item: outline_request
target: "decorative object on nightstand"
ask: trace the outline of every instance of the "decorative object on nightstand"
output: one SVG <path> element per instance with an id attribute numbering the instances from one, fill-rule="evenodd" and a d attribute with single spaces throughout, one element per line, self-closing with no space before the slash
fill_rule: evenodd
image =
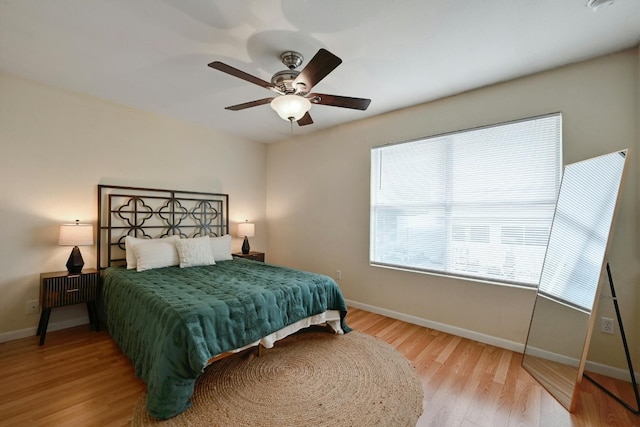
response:
<path id="1" fill-rule="evenodd" d="M 263 252 L 254 251 L 250 251 L 247 253 L 233 253 L 232 256 L 237 258 L 241 258 L 248 259 L 256 261 L 265 262 L 265 253 Z"/>
<path id="2" fill-rule="evenodd" d="M 84 262 L 78 246 L 82 246 L 93 245 L 93 226 L 90 224 L 80 224 L 78 219 L 74 224 L 63 224 L 60 228 L 59 240 L 58 244 L 64 246 L 74 246 L 66 264 L 69 274 L 79 274 L 84 266 Z"/>
<path id="3" fill-rule="evenodd" d="M 248 220 L 246 220 L 245 223 L 238 224 L 238 237 L 244 237 L 242 248 L 242 253 L 246 255 L 250 253 L 250 245 L 247 237 L 253 237 L 255 234 L 255 224 L 251 223 L 248 223 Z"/>
<path id="4" fill-rule="evenodd" d="M 88 314 L 90 323 L 94 325 L 96 331 L 99 331 L 99 322 L 97 313 L 96 302 L 100 280 L 100 274 L 98 270 L 94 269 L 88 269 L 76 274 L 71 274 L 66 271 L 46 273 L 40 274 L 40 303 L 42 310 L 39 322 L 37 333 L 40 337 L 39 345 L 43 345 L 52 308 L 68 305 L 83 303 L 87 303 Z"/>

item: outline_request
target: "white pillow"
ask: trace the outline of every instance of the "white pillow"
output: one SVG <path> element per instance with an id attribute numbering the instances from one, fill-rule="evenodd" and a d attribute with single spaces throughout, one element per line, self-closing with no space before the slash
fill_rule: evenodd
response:
<path id="1" fill-rule="evenodd" d="M 215 260 L 211 250 L 211 247 L 208 236 L 200 237 L 179 240 L 175 242 L 179 258 L 179 264 L 181 268 L 204 265 L 211 265 L 215 264 Z"/>
<path id="2" fill-rule="evenodd" d="M 149 243 L 161 241 L 162 239 L 154 239 L 137 238 L 130 236 L 125 236 L 125 249 L 127 269 L 137 269 L 137 261 L 134 249 L 135 246 L 141 243 Z M 181 238 L 177 235 L 173 235 L 163 238 L 164 239 L 170 239 L 173 241 L 179 240 Z"/>
<path id="3" fill-rule="evenodd" d="M 125 236 L 125 247 L 126 263 L 127 269 L 136 269 L 136 260 L 133 248 L 135 244 L 143 240 L 149 240 L 147 239 L 141 239 L 129 236 Z"/>
<path id="4" fill-rule="evenodd" d="M 211 246 L 211 250 L 214 258 L 217 261 L 229 260 L 233 259 L 231 254 L 231 250 L 232 236 L 228 234 L 220 237 L 209 237 Z"/>
<path id="5" fill-rule="evenodd" d="M 176 241 L 180 240 L 179 236 L 172 236 L 167 238 L 147 240 L 146 242 L 138 242 L 132 247 L 136 258 L 136 269 L 138 272 L 156 268 L 179 265 L 178 253 L 176 247 Z"/>

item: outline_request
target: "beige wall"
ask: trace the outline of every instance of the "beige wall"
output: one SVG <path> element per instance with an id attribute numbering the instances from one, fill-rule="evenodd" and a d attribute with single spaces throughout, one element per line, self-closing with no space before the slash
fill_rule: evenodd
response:
<path id="1" fill-rule="evenodd" d="M 252 238 L 252 248 L 266 250 L 265 204 L 266 146 L 201 127 L 6 75 L 0 73 L 0 233 L 3 237 L 0 247 L 0 341 L 35 334 L 39 316 L 25 314 L 26 301 L 39 298 L 39 272 L 64 270 L 70 248 L 56 246 L 59 224 L 79 219 L 83 222 L 96 222 L 97 183 L 230 193 L 231 232 L 235 235 L 235 223 L 249 219 L 256 222 L 256 237 Z M 56 327 L 86 321 L 86 308 L 82 305 L 53 310 L 50 325 Z M 95 247 L 82 247 L 86 267 L 95 267 Z M 236 239 L 234 247 L 239 248 L 241 241 Z"/>
<path id="2" fill-rule="evenodd" d="M 535 295 L 533 291 L 430 275 L 384 269 L 369 266 L 369 171 L 370 147 L 378 145 L 559 111 L 563 113 L 563 159 L 566 164 L 629 147 L 633 153 L 619 211 L 610 258 L 636 366 L 640 366 L 639 336 L 640 332 L 638 286 L 640 275 L 638 200 L 638 152 L 640 148 L 638 132 L 638 48 L 612 55 L 492 86 L 335 128 L 317 134 L 296 138 L 270 145 L 267 154 L 267 213 L 269 229 L 268 257 L 273 262 L 335 276 L 336 269 L 342 272 L 341 287 L 349 300 L 432 324 L 469 332 L 472 336 L 489 337 L 521 345 L 525 342 Z M 592 356 L 594 361 L 624 367 L 624 358 L 608 337 L 596 331 L 593 337 Z M 613 312 L 610 300 L 602 300 L 601 313 L 611 318 Z"/>

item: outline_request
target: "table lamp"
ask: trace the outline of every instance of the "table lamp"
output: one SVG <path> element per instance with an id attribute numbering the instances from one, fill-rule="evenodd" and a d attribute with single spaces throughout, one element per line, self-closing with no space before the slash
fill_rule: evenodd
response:
<path id="1" fill-rule="evenodd" d="M 248 220 L 246 220 L 245 223 L 240 223 L 238 226 L 238 237 L 244 237 L 242 248 L 242 253 L 247 255 L 250 251 L 250 245 L 247 237 L 253 237 L 255 234 L 255 224 L 251 223 L 248 223 Z"/>
<path id="2" fill-rule="evenodd" d="M 62 246 L 74 246 L 66 264 L 69 274 L 80 274 L 84 265 L 84 262 L 78 246 L 82 246 L 93 245 L 93 225 L 89 224 L 80 224 L 78 219 L 74 224 L 61 224 L 58 244 Z"/>

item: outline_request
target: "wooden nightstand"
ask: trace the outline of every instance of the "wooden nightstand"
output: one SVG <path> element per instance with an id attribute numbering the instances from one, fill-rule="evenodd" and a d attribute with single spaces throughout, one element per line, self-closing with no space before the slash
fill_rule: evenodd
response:
<path id="1" fill-rule="evenodd" d="M 97 314 L 96 303 L 100 281 L 100 274 L 98 270 L 94 269 L 85 269 L 79 274 L 70 274 L 66 271 L 45 273 L 40 274 L 40 303 L 42 310 L 39 322 L 37 333 L 40 337 L 39 345 L 43 345 L 44 343 L 49 320 L 52 308 L 81 303 L 86 303 L 90 322 L 95 326 L 96 331 L 99 331 L 99 322 Z"/>
<path id="2" fill-rule="evenodd" d="M 233 253 L 232 255 L 233 257 L 242 258 L 248 259 L 256 261 L 265 262 L 265 252 L 251 251 L 247 254 L 239 253 Z"/>

